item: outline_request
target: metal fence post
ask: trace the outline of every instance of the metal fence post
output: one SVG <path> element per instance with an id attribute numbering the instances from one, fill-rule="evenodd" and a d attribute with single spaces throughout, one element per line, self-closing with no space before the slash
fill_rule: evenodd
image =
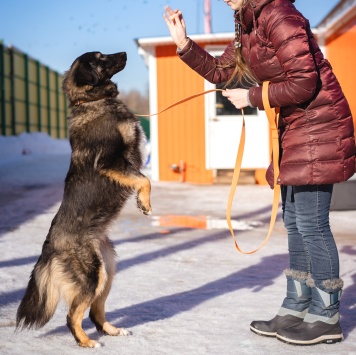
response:
<path id="1" fill-rule="evenodd" d="M 16 113 L 15 92 L 15 77 L 14 56 L 14 52 L 13 48 L 9 48 L 10 69 L 10 96 L 11 116 L 11 125 L 12 135 L 16 135 Z"/>
<path id="2" fill-rule="evenodd" d="M 47 98 L 47 111 L 48 125 L 47 123 L 48 134 L 51 135 L 51 112 L 50 93 L 50 72 L 49 67 L 46 67 L 46 80 Z"/>
<path id="3" fill-rule="evenodd" d="M 0 101 L 1 99 L 0 104 L 1 126 L 1 134 L 5 136 L 6 134 L 6 112 L 5 107 L 6 103 L 5 98 L 5 73 L 4 52 L 4 46 L 2 42 L 0 40 Z"/>
<path id="4" fill-rule="evenodd" d="M 56 71 L 55 76 L 55 85 L 56 103 L 56 109 L 57 127 L 57 137 L 60 138 L 61 134 L 60 116 L 59 99 L 59 81 L 58 74 Z"/>
<path id="5" fill-rule="evenodd" d="M 41 66 L 39 61 L 36 61 L 36 70 L 37 90 L 37 106 L 38 122 L 37 120 L 38 131 L 41 132 L 42 130 L 42 116 L 41 97 Z"/>
<path id="6" fill-rule="evenodd" d="M 24 76 L 25 84 L 24 82 L 25 92 L 25 111 L 26 133 L 30 133 L 31 130 L 30 125 L 30 112 L 29 93 L 29 75 L 28 60 L 28 56 L 27 54 L 23 54 L 24 62 Z"/>

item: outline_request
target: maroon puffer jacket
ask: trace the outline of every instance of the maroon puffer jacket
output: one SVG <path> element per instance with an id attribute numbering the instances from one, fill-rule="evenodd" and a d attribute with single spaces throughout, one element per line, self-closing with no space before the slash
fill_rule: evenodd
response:
<path id="1" fill-rule="evenodd" d="M 295 8 L 291 0 L 251 0 L 242 9 L 242 52 L 256 78 L 261 82 L 269 80 L 269 99 L 272 107 L 281 106 L 281 116 L 279 124 L 281 153 L 279 184 L 287 185 L 311 185 L 337 183 L 348 179 L 355 173 L 355 144 L 353 123 L 349 106 L 329 63 L 323 56 L 310 29 L 309 23 Z M 222 56 L 217 59 L 211 56 L 191 40 L 179 54 L 181 59 L 210 82 L 215 83 L 226 82 L 233 72 L 235 64 L 235 56 L 233 42 L 228 46 Z M 263 109 L 262 96 L 262 87 L 256 86 L 249 90 L 250 100 L 253 106 Z M 240 15 L 235 13 L 235 21 L 239 21 Z"/>

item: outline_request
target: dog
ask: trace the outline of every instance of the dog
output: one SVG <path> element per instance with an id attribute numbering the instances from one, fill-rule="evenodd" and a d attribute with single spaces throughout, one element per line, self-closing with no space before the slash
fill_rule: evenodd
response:
<path id="1" fill-rule="evenodd" d="M 138 120 L 117 97 L 119 93 L 116 85 L 111 79 L 113 75 L 124 69 L 127 59 L 126 52 L 105 55 L 99 52 L 88 52 L 77 58 L 64 76 L 62 88 L 72 109 L 68 118 L 69 138 L 72 151 L 69 169 L 65 179 L 63 199 L 59 209 L 53 220 L 43 245 L 42 252 L 31 274 L 27 289 L 17 311 L 16 328 L 20 330 L 27 328 L 41 328 L 52 318 L 61 297 L 68 306 L 67 325 L 79 345 L 83 347 L 99 347 L 99 343 L 87 336 L 82 327 L 84 312 L 90 307 L 89 317 L 99 331 L 113 336 L 130 334 L 123 328 L 116 328 L 106 320 L 104 306 L 111 287 L 116 268 L 115 263 L 116 254 L 112 243 L 107 236 L 109 226 L 118 216 L 128 198 L 136 192 L 138 209 L 146 215 L 151 214 L 150 197 L 151 186 L 149 179 L 140 172 L 144 162 L 143 146 L 145 141 L 144 134 Z"/>

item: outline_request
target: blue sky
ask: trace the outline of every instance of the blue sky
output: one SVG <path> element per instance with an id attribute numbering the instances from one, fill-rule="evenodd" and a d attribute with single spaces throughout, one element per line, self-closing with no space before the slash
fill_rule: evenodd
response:
<path id="1" fill-rule="evenodd" d="M 137 51 L 137 47 L 134 41 L 137 38 L 168 36 L 168 30 L 162 16 L 164 5 L 169 5 L 173 8 L 181 8 L 187 24 L 188 34 L 204 33 L 203 10 L 203 0 L 72 0 L 0 0 L 0 37 L 6 45 L 13 45 L 53 69 L 62 73 L 67 70 L 75 58 L 85 52 L 98 50 L 104 53 L 111 53 L 121 51 L 126 51 L 128 55 L 128 62 L 125 70 L 114 77 L 120 89 L 126 91 L 136 89 L 145 94 L 148 87 L 148 71 Z M 337 4 L 339 0 L 296 0 L 295 5 L 310 21 L 312 26 L 317 25 L 330 10 Z M 228 32 L 234 30 L 232 11 L 222 0 L 212 0 L 212 32 Z"/>

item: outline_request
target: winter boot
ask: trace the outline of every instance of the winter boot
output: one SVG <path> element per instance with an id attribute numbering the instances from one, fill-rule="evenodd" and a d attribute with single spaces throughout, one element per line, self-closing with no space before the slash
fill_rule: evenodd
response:
<path id="1" fill-rule="evenodd" d="M 313 280 L 306 282 L 311 286 L 312 296 L 312 301 L 308 311 L 302 323 L 286 329 L 278 329 L 277 336 L 278 339 L 287 343 L 298 345 L 312 345 L 320 343 L 325 343 L 329 344 L 342 341 L 343 336 L 339 321 L 339 310 L 341 291 L 343 284 L 342 279 L 335 279 L 333 280 L 327 280 L 316 286 Z"/>
<path id="2" fill-rule="evenodd" d="M 257 334 L 265 336 L 274 337 L 277 335 L 277 331 L 281 329 L 285 329 L 299 324 L 303 322 L 304 317 L 307 313 L 311 298 L 311 288 L 306 285 L 308 273 L 292 270 L 284 270 L 287 277 L 287 295 L 282 304 L 282 305 L 277 314 L 274 318 L 268 321 L 253 321 L 250 325 L 250 330 Z"/>

